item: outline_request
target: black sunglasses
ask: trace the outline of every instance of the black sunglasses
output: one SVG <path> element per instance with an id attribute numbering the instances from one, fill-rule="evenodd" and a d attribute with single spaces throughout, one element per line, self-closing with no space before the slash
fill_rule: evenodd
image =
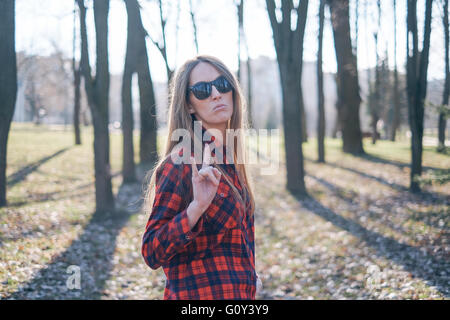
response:
<path id="1" fill-rule="evenodd" d="M 192 86 L 188 87 L 188 94 L 190 90 L 198 100 L 202 100 L 206 99 L 211 95 L 212 89 L 213 84 L 220 93 L 226 93 L 232 90 L 233 88 L 231 84 L 224 76 L 221 76 L 216 79 L 210 82 L 199 82 Z"/>

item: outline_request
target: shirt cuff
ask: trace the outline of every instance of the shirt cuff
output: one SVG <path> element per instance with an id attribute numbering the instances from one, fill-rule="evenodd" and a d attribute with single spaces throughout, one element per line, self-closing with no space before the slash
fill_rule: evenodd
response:
<path id="1" fill-rule="evenodd" d="M 187 213 L 187 209 L 186 209 L 176 216 L 175 221 L 178 226 L 177 230 L 180 230 L 179 238 L 181 241 L 181 245 L 185 246 L 189 244 L 201 231 L 203 227 L 204 215 L 202 215 L 191 230 L 189 226 L 189 221 Z"/>

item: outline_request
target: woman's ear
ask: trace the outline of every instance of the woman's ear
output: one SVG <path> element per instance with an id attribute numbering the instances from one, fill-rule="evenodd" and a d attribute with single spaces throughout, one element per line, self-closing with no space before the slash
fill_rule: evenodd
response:
<path id="1" fill-rule="evenodd" d="M 188 107 L 189 113 L 191 113 L 191 114 L 195 113 L 195 111 L 193 107 L 191 107 L 193 106 L 189 104 Z"/>

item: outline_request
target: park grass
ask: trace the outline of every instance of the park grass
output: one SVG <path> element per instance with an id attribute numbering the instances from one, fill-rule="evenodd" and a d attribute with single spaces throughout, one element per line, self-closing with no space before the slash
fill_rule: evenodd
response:
<path id="1" fill-rule="evenodd" d="M 408 193 L 410 152 L 408 141 L 379 141 L 373 146 L 368 138 L 363 141 L 368 157 L 358 157 L 342 153 L 340 139 L 326 139 L 326 164 L 316 164 L 316 141 L 311 138 L 303 146 L 305 161 L 305 182 L 310 198 L 299 199 L 285 191 L 286 180 L 281 138 L 280 143 L 280 168 L 275 176 L 260 175 L 260 165 L 250 165 L 257 207 L 255 214 L 257 270 L 263 280 L 264 290 L 257 298 L 270 299 L 444 299 L 449 298 L 449 204 L 450 192 L 448 184 L 426 186 L 423 194 L 415 195 Z M 0 297 L 9 299 L 34 298 L 67 299 L 161 299 L 164 288 L 164 274 L 162 269 L 152 270 L 146 266 L 140 254 L 141 239 L 148 216 L 142 211 L 128 216 L 121 222 L 93 222 L 95 203 L 92 139 L 92 129 L 82 128 L 82 146 L 75 146 L 71 127 L 39 126 L 13 123 L 8 145 L 8 207 L 0 209 Z M 111 136 L 111 159 L 113 191 L 117 194 L 121 186 L 121 150 L 122 140 L 120 131 L 112 131 Z M 433 147 L 424 147 L 423 165 L 428 168 L 450 168 L 450 157 L 435 152 Z M 69 264 L 81 265 L 82 290 L 68 290 L 65 281 Z M 138 133 L 135 137 L 135 155 L 138 160 Z M 164 145 L 164 137 L 160 136 L 158 143 L 160 152 Z"/>

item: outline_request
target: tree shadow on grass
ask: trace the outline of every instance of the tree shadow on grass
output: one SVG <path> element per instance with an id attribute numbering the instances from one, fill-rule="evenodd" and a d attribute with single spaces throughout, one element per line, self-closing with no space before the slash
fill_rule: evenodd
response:
<path id="1" fill-rule="evenodd" d="M 344 170 L 361 176 L 368 179 L 371 179 L 389 187 L 397 191 L 404 192 L 409 192 L 409 188 L 394 182 L 390 182 L 383 178 L 379 177 L 360 171 L 356 169 L 347 167 L 334 163 L 327 162 L 325 163 L 320 163 L 320 165 L 324 165 Z M 449 198 L 450 196 L 438 192 L 423 190 L 417 194 L 417 199 L 430 201 L 434 203 L 438 202 L 442 202 L 442 199 Z M 312 159 L 305 157 L 305 160 L 312 162 L 314 162 Z"/>
<path id="2" fill-rule="evenodd" d="M 93 180 L 92 182 L 81 185 L 71 189 L 70 192 L 64 190 L 53 192 L 42 193 L 36 194 L 31 194 L 29 198 L 25 200 L 14 202 L 9 202 L 7 207 L 20 207 L 25 205 L 29 205 L 37 203 L 41 203 L 49 201 L 58 201 L 74 197 L 79 197 L 91 192 L 91 191 L 87 190 L 89 187 L 93 187 L 95 182 Z M 112 174 L 112 179 L 120 175 L 121 175 L 121 171 L 117 171 L 116 173 Z M 79 190 L 85 190 L 81 192 L 75 193 Z"/>
<path id="3" fill-rule="evenodd" d="M 450 270 L 450 262 L 446 259 L 427 253 L 425 248 L 415 247 L 407 244 L 403 244 L 394 239 L 368 229 L 353 220 L 340 216 L 330 209 L 324 206 L 318 201 L 312 197 L 302 197 L 296 196 L 297 200 L 300 201 L 301 205 L 313 213 L 330 222 L 337 227 L 348 232 L 365 243 L 370 247 L 374 249 L 376 254 L 382 258 L 386 258 L 401 266 L 415 277 L 423 279 L 431 286 L 435 286 L 437 290 L 443 294 L 446 298 L 450 297 L 450 288 L 448 270 Z"/>
<path id="4" fill-rule="evenodd" d="M 101 299 L 107 282 L 114 267 L 114 254 L 119 233 L 133 215 L 140 211 L 140 205 L 136 211 L 129 211 L 120 209 L 108 214 L 94 213 L 81 234 L 64 252 L 53 259 L 45 268 L 40 270 L 31 280 L 23 285 L 15 292 L 4 298 L 8 299 Z M 80 288 L 71 289 L 67 284 L 70 276 L 74 276 L 74 272 L 70 270 L 69 266 L 79 267 L 80 275 Z"/>
<path id="5" fill-rule="evenodd" d="M 392 165 L 397 167 L 401 169 L 408 168 L 410 168 L 410 164 L 408 162 L 407 164 L 399 161 L 382 158 L 378 156 L 371 154 L 365 153 L 367 154 L 359 155 L 358 157 L 372 162 L 386 164 Z M 436 167 L 426 166 L 422 166 L 422 169 L 427 170 L 436 170 L 441 168 Z"/>
<path id="6" fill-rule="evenodd" d="M 70 192 L 64 191 L 60 191 L 47 193 L 31 194 L 27 200 L 7 203 L 9 208 L 18 208 L 26 205 L 30 205 L 52 201 L 53 202 L 62 201 L 70 198 L 71 200 L 88 196 L 94 192 L 88 188 L 93 187 L 94 182 L 84 184 L 72 189 Z M 4 242 L 11 242 L 20 240 L 33 238 L 42 236 L 42 231 L 38 225 L 30 225 L 29 224 L 21 226 L 21 232 L 4 232 L 0 237 L 0 248 Z M 44 230 L 47 232 L 53 232 L 61 226 L 59 224 L 51 223 L 51 228 Z M 120 171 L 113 174 L 113 178 L 121 174 Z M 120 190 L 124 189 L 122 185 Z"/>
<path id="7" fill-rule="evenodd" d="M 46 162 L 59 155 L 70 149 L 72 147 L 67 147 L 58 151 L 51 155 L 45 157 L 41 159 L 22 168 L 8 177 L 7 185 L 9 188 L 22 181 L 31 173 L 37 169 L 39 167 Z"/>

